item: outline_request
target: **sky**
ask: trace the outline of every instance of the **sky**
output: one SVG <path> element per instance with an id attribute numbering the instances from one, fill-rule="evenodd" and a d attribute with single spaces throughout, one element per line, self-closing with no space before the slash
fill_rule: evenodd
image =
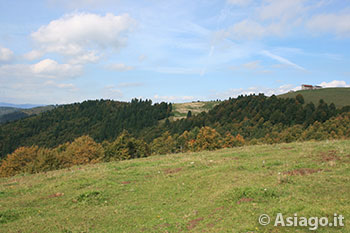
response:
<path id="1" fill-rule="evenodd" d="M 0 102 L 42 104 L 61 104 L 79 102 L 90 99 L 110 99 L 124 101 L 129 101 L 133 98 L 151 99 L 155 102 L 187 102 L 201 100 L 227 99 L 241 94 L 262 93 L 268 95 L 285 93 L 291 90 L 298 90 L 302 84 L 321 85 L 325 87 L 350 87 L 350 0 L 154 0 L 44 0 L 40 1 L 16 0 L 0 0 Z"/>

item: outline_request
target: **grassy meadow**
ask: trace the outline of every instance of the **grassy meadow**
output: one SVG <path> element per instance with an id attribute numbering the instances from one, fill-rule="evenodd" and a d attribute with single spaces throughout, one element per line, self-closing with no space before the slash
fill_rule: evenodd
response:
<path id="1" fill-rule="evenodd" d="M 322 99 L 328 104 L 334 103 L 336 106 L 338 108 L 350 105 L 350 88 L 322 88 L 324 89 L 312 90 L 303 90 L 295 92 L 291 92 L 284 94 L 278 96 L 278 97 L 285 98 L 294 98 L 299 94 L 303 95 L 304 99 L 305 99 L 305 103 L 313 102 L 316 106 L 318 104 L 320 99 Z"/>
<path id="2" fill-rule="evenodd" d="M 203 101 L 201 101 L 199 102 L 177 103 L 174 103 L 173 106 L 173 111 L 172 111 L 174 115 L 171 119 L 175 120 L 179 119 L 184 118 L 187 116 L 188 111 L 191 111 L 192 115 L 196 115 L 202 112 L 207 112 L 215 107 L 215 105 L 222 103 L 219 101 L 207 101 L 209 102 Z"/>
<path id="3" fill-rule="evenodd" d="M 292 217 L 296 212 L 299 216 L 312 217 L 332 217 L 334 213 L 342 214 L 345 218 L 345 227 L 341 228 L 320 227 L 316 232 L 350 232 L 348 221 L 350 217 L 350 140 L 346 141 L 330 141 L 251 146 L 207 152 L 153 156 L 146 158 L 84 166 L 32 175 L 19 175 L 12 178 L 0 178 L 0 232 L 310 232 L 307 227 L 279 227 L 259 225 L 258 219 L 261 214 L 269 214 L 273 220 L 277 213 Z"/>

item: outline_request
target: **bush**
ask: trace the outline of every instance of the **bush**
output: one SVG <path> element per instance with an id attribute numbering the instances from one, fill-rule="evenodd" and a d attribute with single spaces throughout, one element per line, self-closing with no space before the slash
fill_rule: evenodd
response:
<path id="1" fill-rule="evenodd" d="M 56 150 L 58 154 L 58 157 L 60 165 L 65 168 L 70 167 L 76 165 L 80 165 L 99 162 L 102 158 L 104 154 L 104 151 L 102 146 L 94 141 L 91 137 L 87 136 L 81 136 L 73 141 L 72 143 L 68 143 L 58 147 Z"/>
<path id="2" fill-rule="evenodd" d="M 0 175 L 4 177 L 7 176 L 12 176 L 21 173 L 36 173 L 46 171 L 54 170 L 60 167 L 59 161 L 57 158 L 56 153 L 52 150 L 44 148 L 40 148 L 37 146 L 30 147 L 21 147 L 16 150 L 10 154 L 2 161 L 0 169 Z"/>
<path id="3" fill-rule="evenodd" d="M 192 142 L 192 150 L 198 151 L 207 150 L 213 150 L 217 149 L 222 148 L 222 145 L 221 136 L 216 130 L 209 127 L 202 127 L 199 132 L 197 136 L 195 141 Z"/>
<path id="4" fill-rule="evenodd" d="M 28 172 L 31 173 L 33 169 L 32 168 L 34 164 L 34 160 L 35 160 L 39 149 L 38 146 L 34 146 L 30 147 L 21 147 L 17 149 L 12 153 L 6 156 L 8 157 L 1 162 L 0 172 L 1 176 L 5 177 L 8 176 L 12 176 L 16 174 Z"/>
<path id="5" fill-rule="evenodd" d="M 176 143 L 175 141 L 168 131 L 166 131 L 166 132 L 161 135 L 163 136 L 154 139 L 151 145 L 153 155 L 154 154 L 165 154 L 172 153 L 176 152 Z"/>
<path id="6" fill-rule="evenodd" d="M 105 143 L 105 153 L 103 159 L 105 162 L 112 161 L 124 160 L 128 159 L 146 157 L 150 155 L 150 150 L 147 144 L 142 140 L 138 140 L 131 136 L 127 131 L 123 131 L 123 132 L 114 142 L 110 143 Z"/>

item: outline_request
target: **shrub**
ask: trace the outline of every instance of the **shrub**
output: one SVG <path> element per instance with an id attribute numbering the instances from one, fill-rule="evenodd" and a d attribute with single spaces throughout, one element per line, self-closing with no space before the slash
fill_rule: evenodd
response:
<path id="1" fill-rule="evenodd" d="M 80 165 L 99 162 L 103 156 L 104 152 L 102 145 L 95 142 L 91 137 L 87 136 L 81 136 L 73 141 L 72 143 L 68 143 L 58 147 L 56 150 L 58 154 L 59 162 L 63 168 L 70 167 L 76 165 Z"/>
<path id="2" fill-rule="evenodd" d="M 21 147 L 17 149 L 12 153 L 6 156 L 8 157 L 1 162 L 0 172 L 1 176 L 5 177 L 8 176 L 12 176 L 16 174 L 26 172 L 30 172 L 39 149 L 38 146 L 33 146 L 31 147 Z"/>
<path id="3" fill-rule="evenodd" d="M 193 143 L 192 150 L 200 151 L 205 150 L 213 150 L 221 148 L 222 146 L 221 136 L 216 130 L 209 127 L 202 127 L 199 132 L 197 136 L 195 141 Z"/>
<path id="4" fill-rule="evenodd" d="M 105 143 L 105 153 L 103 159 L 105 161 L 111 161 L 124 160 L 128 159 L 146 157 L 150 155 L 150 150 L 147 144 L 142 140 L 138 140 L 131 136 L 127 131 L 123 131 L 123 132 L 114 142 L 110 143 Z"/>
<path id="5" fill-rule="evenodd" d="M 153 141 L 151 145 L 152 151 L 152 153 L 157 154 L 165 154 L 172 153 L 176 151 L 176 143 L 175 141 L 168 131 L 166 131 L 166 132 L 162 134 L 162 136 L 155 139 Z"/>

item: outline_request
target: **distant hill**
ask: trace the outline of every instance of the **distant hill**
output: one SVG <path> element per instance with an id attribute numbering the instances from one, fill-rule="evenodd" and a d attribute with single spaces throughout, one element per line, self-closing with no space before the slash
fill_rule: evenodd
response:
<path id="1" fill-rule="evenodd" d="M 202 112 L 207 112 L 212 109 L 217 105 L 221 103 L 221 101 L 196 101 L 198 102 L 181 103 L 177 103 L 173 104 L 173 109 L 172 114 L 173 112 L 173 118 L 171 119 L 175 120 L 179 119 L 184 118 L 187 116 L 188 111 L 191 111 L 192 115 L 196 115 Z"/>
<path id="2" fill-rule="evenodd" d="M 164 102 L 154 104 L 149 100 L 145 101 L 134 99 L 130 102 L 122 102 L 106 100 L 91 100 L 78 103 L 57 106 L 53 110 L 45 112 L 41 114 L 16 121 L 0 125 L 0 157 L 23 145 L 37 145 L 49 147 L 53 147 L 68 141 L 73 141 L 74 139 L 83 135 L 89 135 L 99 142 L 106 140 L 114 140 L 124 129 L 136 135 L 143 129 L 149 127 L 158 125 L 159 121 L 169 117 L 172 106 Z"/>
<path id="3" fill-rule="evenodd" d="M 312 90 L 302 90 L 294 92 L 290 92 L 285 94 L 280 95 L 277 97 L 284 98 L 295 98 L 296 95 L 301 94 L 302 94 L 305 100 L 305 103 L 313 102 L 316 106 L 321 98 L 322 99 L 328 104 L 334 103 L 338 109 L 339 108 L 346 106 L 350 106 L 350 88 L 322 88 L 324 89 Z"/>
<path id="4" fill-rule="evenodd" d="M 25 118 L 31 116 L 40 114 L 40 113 L 54 109 L 56 107 L 53 105 L 47 105 L 49 106 L 44 106 L 29 108 L 24 108 L 4 107 L 0 107 L 0 124 L 17 120 Z M 23 105 L 19 105 L 17 106 L 21 106 Z"/>
<path id="5" fill-rule="evenodd" d="M 0 107 L 7 107 L 16 108 L 27 109 L 32 108 L 45 106 L 46 105 L 38 104 L 16 104 L 8 103 L 0 102 Z"/>
<path id="6" fill-rule="evenodd" d="M 99 143 L 106 141 L 114 141 L 125 129 L 138 139 L 142 139 L 147 143 L 152 143 L 155 139 L 164 137 L 167 141 L 170 136 L 176 138 L 194 139 L 202 127 L 211 127 L 224 136 L 228 133 L 232 136 L 239 136 L 247 140 L 269 138 L 280 133 L 286 128 L 295 126 L 301 130 L 317 122 L 322 123 L 337 115 L 350 111 L 350 109 L 336 109 L 334 104 L 327 105 L 324 101 L 317 104 L 302 104 L 305 100 L 299 97 L 295 98 L 279 98 L 275 96 L 268 97 L 262 94 L 257 95 L 241 96 L 220 102 L 216 101 L 203 103 L 194 102 L 175 106 L 174 111 L 185 114 L 190 110 L 194 112 L 190 117 L 185 116 L 181 119 L 173 121 L 168 118 L 175 115 L 172 111 L 173 105 L 165 103 L 154 104 L 149 100 L 143 101 L 135 99 L 130 102 L 120 102 L 108 100 L 97 100 L 58 106 L 54 109 L 35 116 L 9 123 L 0 125 L 0 157 L 12 152 L 18 147 L 36 145 L 43 147 L 52 148 L 73 140 L 84 135 L 88 135 Z M 202 110 L 207 112 L 198 113 Z"/>

